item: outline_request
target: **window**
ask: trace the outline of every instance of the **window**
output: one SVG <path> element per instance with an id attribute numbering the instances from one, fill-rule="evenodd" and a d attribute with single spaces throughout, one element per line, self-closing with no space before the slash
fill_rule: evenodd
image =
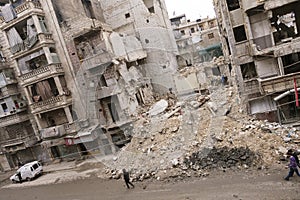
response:
<path id="1" fill-rule="evenodd" d="M 81 0 L 82 3 L 84 7 L 85 12 L 87 17 L 94 19 L 95 19 L 95 15 L 93 9 L 92 4 L 90 0 Z"/>
<path id="2" fill-rule="evenodd" d="M 1 106 L 4 112 L 8 112 L 8 108 L 6 103 L 2 103 Z"/>
<path id="3" fill-rule="evenodd" d="M 185 31 L 183 30 L 180 31 L 181 35 L 185 35 Z"/>
<path id="4" fill-rule="evenodd" d="M 149 12 L 151 13 L 155 13 L 155 10 L 153 5 L 152 7 L 148 8 Z"/>
<path id="5" fill-rule="evenodd" d="M 239 1 L 240 0 L 226 0 L 227 2 L 228 10 L 230 11 L 235 10 L 240 8 Z"/>
<path id="6" fill-rule="evenodd" d="M 129 18 L 130 17 L 130 13 L 126 13 L 125 16 L 125 18 Z"/>
<path id="7" fill-rule="evenodd" d="M 208 36 L 209 39 L 213 39 L 214 38 L 214 34 L 213 33 L 209 33 Z"/>
<path id="8" fill-rule="evenodd" d="M 239 42 L 247 40 L 247 38 L 245 30 L 244 25 L 243 25 L 233 28 L 234 35 L 236 43 L 237 42 Z"/>
<path id="9" fill-rule="evenodd" d="M 38 17 L 41 28 L 43 32 L 44 33 L 48 33 L 49 32 L 46 24 L 45 19 L 44 17 Z"/>
<path id="10" fill-rule="evenodd" d="M 191 28 L 191 33 L 195 33 L 195 28 Z"/>
<path id="11" fill-rule="evenodd" d="M 257 73 L 254 62 L 249 62 L 251 63 L 247 63 L 240 66 L 242 74 L 244 80 L 255 78 L 257 77 Z"/>

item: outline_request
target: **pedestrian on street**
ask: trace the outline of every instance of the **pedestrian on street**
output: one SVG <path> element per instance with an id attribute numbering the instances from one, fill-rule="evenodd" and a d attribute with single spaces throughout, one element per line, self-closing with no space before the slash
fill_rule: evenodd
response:
<path id="1" fill-rule="evenodd" d="M 21 172 L 19 172 L 18 171 L 17 176 L 19 179 L 19 183 L 21 184 L 22 183 L 22 179 Z"/>
<path id="2" fill-rule="evenodd" d="M 133 189 L 134 187 L 134 185 L 130 182 L 130 178 L 129 171 L 128 173 L 125 169 L 121 170 L 123 171 L 123 177 L 125 182 L 128 189 L 130 189 L 130 186 L 128 185 L 131 185 Z"/>
<path id="3" fill-rule="evenodd" d="M 284 178 L 286 181 L 289 181 L 289 178 L 293 176 L 294 172 L 300 177 L 300 176 L 297 166 L 296 160 L 294 156 L 293 155 L 294 153 L 292 149 L 289 149 L 287 153 L 287 156 L 290 156 L 289 161 L 290 159 L 290 162 L 288 166 L 289 167 L 289 171 L 288 175 Z"/>
<path id="4" fill-rule="evenodd" d="M 300 168 L 300 165 L 298 156 L 299 152 L 296 150 L 294 151 L 293 152 L 293 156 L 294 156 L 298 167 Z"/>

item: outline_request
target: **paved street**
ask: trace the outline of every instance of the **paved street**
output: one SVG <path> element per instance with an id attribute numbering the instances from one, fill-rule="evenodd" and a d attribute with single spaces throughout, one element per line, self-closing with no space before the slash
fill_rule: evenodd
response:
<path id="1" fill-rule="evenodd" d="M 225 173 L 213 174 L 205 178 L 193 178 L 182 181 L 176 181 L 166 182 L 158 181 L 133 183 L 136 185 L 135 189 L 127 190 L 122 180 L 112 180 L 106 181 L 96 178 L 92 178 L 74 181 L 66 183 L 26 187 L 26 184 L 19 184 L 12 188 L 2 188 L 0 191 L 0 200 L 15 200 L 19 199 L 26 200 L 31 200 L 35 199 L 42 200 L 51 200 L 55 199 L 60 200 L 97 200 L 101 199 L 106 200 L 114 200 L 118 199 L 127 200 L 148 200 L 152 199 L 159 200 L 183 200 L 187 199 L 191 200 L 202 199 L 220 199 L 224 200 L 228 199 L 276 199 L 300 199 L 299 195 L 300 177 L 295 177 L 288 182 L 282 179 L 287 170 L 278 171 L 274 170 L 267 173 L 263 172 L 245 173 L 240 172 L 234 173 Z"/>

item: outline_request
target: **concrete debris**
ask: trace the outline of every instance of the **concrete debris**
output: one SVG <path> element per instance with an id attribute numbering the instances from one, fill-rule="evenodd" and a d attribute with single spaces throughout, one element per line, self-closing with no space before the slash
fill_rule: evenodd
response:
<path id="1" fill-rule="evenodd" d="M 141 113 L 134 125 L 134 133 L 131 142 L 122 149 L 117 155 L 117 159 L 107 164 L 111 168 L 110 175 L 111 178 L 119 178 L 117 171 L 123 168 L 130 169 L 134 181 L 142 181 L 149 178 L 153 178 L 159 180 L 163 180 L 170 177 L 175 178 L 194 176 L 208 176 L 211 169 L 222 169 L 224 172 L 230 169 L 246 169 L 250 168 L 265 169 L 272 165 L 281 164 L 281 162 L 286 162 L 285 154 L 289 148 L 298 149 L 298 143 L 300 134 L 300 130 L 292 127 L 283 126 L 277 123 L 257 120 L 241 112 L 243 106 L 236 103 L 237 102 L 235 89 L 231 87 L 213 88 L 209 96 L 198 94 L 180 101 L 171 106 L 166 103 L 167 100 L 162 100 L 156 103 L 150 110 L 148 115 Z M 159 117 L 154 115 L 165 112 L 165 114 Z"/>
<path id="2" fill-rule="evenodd" d="M 163 99 L 157 102 L 152 106 L 148 112 L 148 113 L 150 116 L 154 116 L 159 114 L 163 112 L 167 109 L 168 105 L 168 102 L 165 100 Z"/>

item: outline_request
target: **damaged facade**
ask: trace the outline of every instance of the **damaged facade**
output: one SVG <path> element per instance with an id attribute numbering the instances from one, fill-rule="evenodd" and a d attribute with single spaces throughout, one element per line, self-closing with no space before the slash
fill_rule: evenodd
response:
<path id="1" fill-rule="evenodd" d="M 226 0 L 216 1 L 214 3 L 217 17 L 219 21 L 220 29 L 222 36 L 223 44 L 229 48 L 226 52 L 231 58 L 236 70 L 237 78 L 239 89 L 241 95 L 247 103 L 247 109 L 249 114 L 255 115 L 260 119 L 267 119 L 271 121 L 278 121 L 281 123 L 296 123 L 299 119 L 299 110 L 297 106 L 294 89 L 300 84 L 299 78 L 300 44 L 299 36 L 300 32 L 300 2 L 296 0 L 286 0 L 282 1 L 276 0 L 259 0 L 255 1 L 237 0 Z"/>
<path id="2" fill-rule="evenodd" d="M 223 57 L 223 48 L 220 37 L 217 20 L 216 18 L 208 18 L 198 19 L 195 21 L 188 20 L 184 14 L 170 19 L 179 52 L 177 59 L 180 73 L 176 76 L 175 81 L 178 95 L 183 96 L 187 94 L 196 93 L 207 94 L 210 86 L 214 86 L 227 85 L 232 76 L 231 71 L 231 67 L 228 60 Z"/>
<path id="3" fill-rule="evenodd" d="M 119 1 L 74 0 L 66 2 L 57 0 L 18 0 L 16 1 L 1 1 L 1 14 L 0 30 L 1 38 L 1 99 L 0 120 L 1 126 L 0 135 L 0 170 L 6 170 L 15 167 L 20 163 L 24 163 L 36 159 L 46 162 L 51 160 L 78 157 L 87 154 L 105 155 L 115 152 L 129 140 L 132 128 L 132 122 L 140 106 L 148 105 L 153 99 L 153 92 L 163 94 L 171 90 L 176 91 L 174 76 L 177 70 L 177 48 L 168 19 L 164 1 L 157 0 Z"/>
<path id="4" fill-rule="evenodd" d="M 218 57 L 223 55 L 222 51 L 221 42 L 219 34 L 217 21 L 216 18 L 210 18 L 198 19 L 195 21 L 191 21 L 187 19 L 185 15 L 175 17 L 171 18 L 171 22 L 179 52 L 179 56 L 178 61 L 179 67 L 191 66 L 197 63 L 210 62 L 214 57 Z"/>

